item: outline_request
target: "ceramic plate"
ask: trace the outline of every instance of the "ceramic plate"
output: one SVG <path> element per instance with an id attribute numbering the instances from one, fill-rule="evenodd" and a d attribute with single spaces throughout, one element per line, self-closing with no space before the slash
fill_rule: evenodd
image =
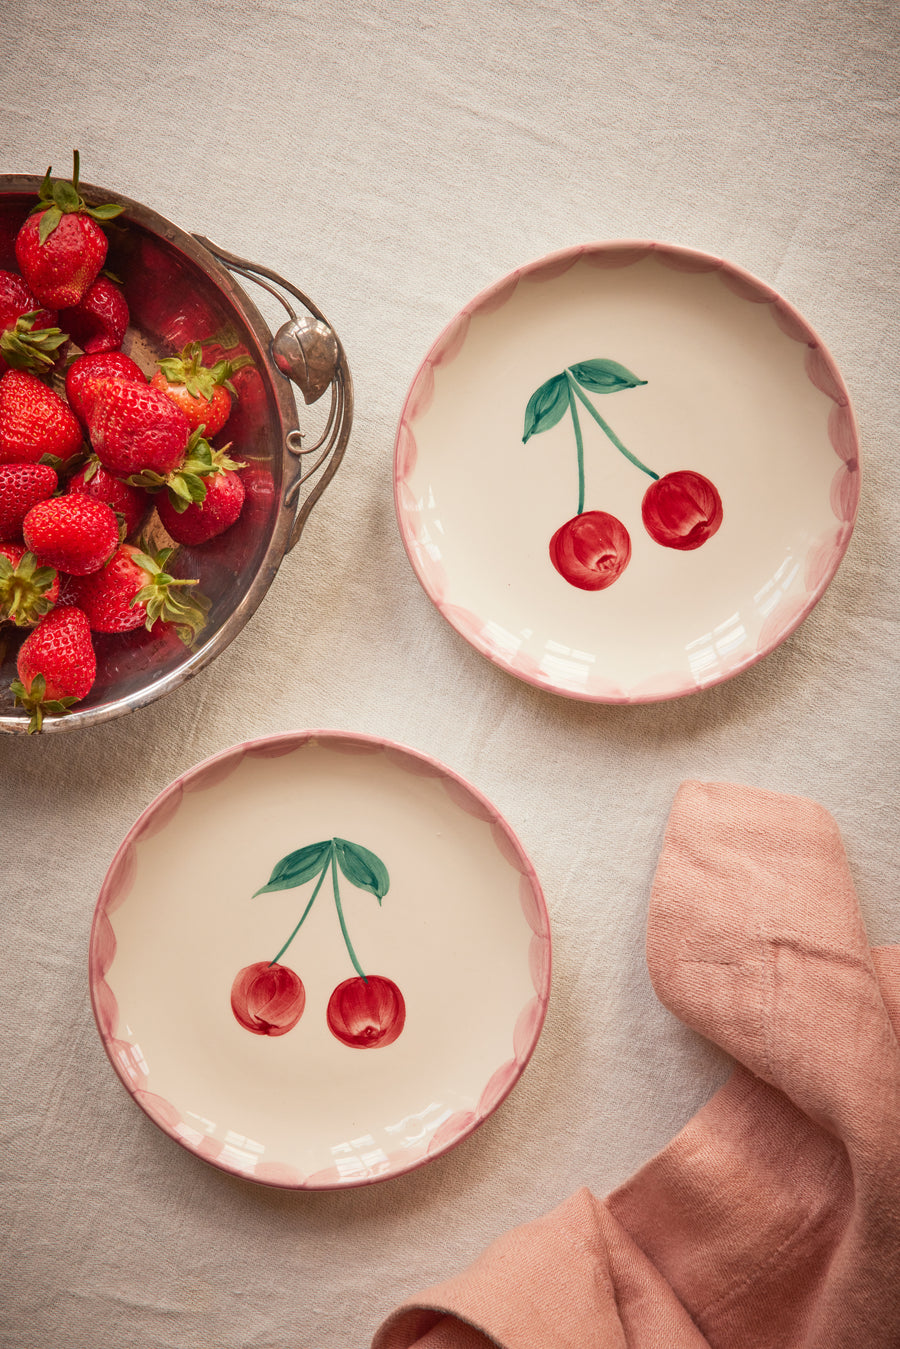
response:
<path id="1" fill-rule="evenodd" d="M 523 267 L 475 298 L 439 336 L 413 381 L 400 420 L 395 451 L 395 498 L 401 534 L 419 580 L 442 614 L 475 648 L 509 673 L 556 693 L 597 702 L 644 702 L 684 695 L 731 677 L 772 651 L 808 614 L 832 579 L 852 533 L 859 491 L 858 440 L 847 391 L 831 356 L 801 316 L 773 290 L 740 268 L 705 253 L 643 241 L 572 248 Z"/>
<path id="2" fill-rule="evenodd" d="M 94 1014 L 109 1058 L 126 1088 L 158 1126 L 184 1147 L 223 1169 L 263 1183 L 291 1188 L 330 1189 L 373 1182 L 403 1173 L 445 1152 L 471 1133 L 510 1092 L 534 1049 L 543 1022 L 550 982 L 550 940 L 546 909 L 535 873 L 508 825 L 477 791 L 427 756 L 384 741 L 331 731 L 290 734 L 240 745 L 196 767 L 165 790 L 137 821 L 114 858 L 98 900 L 91 937 L 90 978 Z"/>

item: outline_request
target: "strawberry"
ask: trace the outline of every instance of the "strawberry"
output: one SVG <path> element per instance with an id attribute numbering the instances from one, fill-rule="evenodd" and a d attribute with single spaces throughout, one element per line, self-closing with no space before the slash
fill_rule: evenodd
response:
<path id="1" fill-rule="evenodd" d="M 145 376 L 135 361 L 120 351 L 89 353 L 76 358 L 68 367 L 65 379 L 65 392 L 70 406 L 81 424 L 86 428 L 94 391 L 101 380 L 112 377 L 140 384 L 147 384 Z"/>
<path id="2" fill-rule="evenodd" d="M 66 466 L 82 451 L 83 437 L 79 423 L 63 398 L 33 374 L 13 369 L 6 372 L 0 379 L 0 463 L 52 462 L 54 466 Z"/>
<path id="3" fill-rule="evenodd" d="M 184 459 L 190 434 L 188 418 L 161 393 L 148 385 L 117 378 L 111 378 L 96 384 L 87 414 L 88 429 L 94 449 L 101 462 L 110 472 L 123 477 L 149 472 L 163 479 L 178 468 Z"/>
<path id="4" fill-rule="evenodd" d="M 224 449 L 211 452 L 211 470 L 204 480 L 206 490 L 202 500 L 189 502 L 174 495 L 171 491 L 157 502 L 157 511 L 161 522 L 173 540 L 182 544 L 196 545 L 204 543 L 224 532 L 236 522 L 244 505 L 245 491 L 239 472 L 245 465 L 230 459 Z"/>
<path id="5" fill-rule="evenodd" d="M 128 326 L 129 318 L 129 309 L 121 290 L 106 276 L 100 275 L 88 289 L 80 302 L 76 306 L 62 310 L 61 320 L 71 338 L 87 354 L 108 352 L 120 348 Z"/>
<path id="6" fill-rule="evenodd" d="M 88 694 L 96 677 L 96 662 L 87 616 L 75 606 L 62 606 L 54 609 L 45 615 L 20 647 L 17 660 L 18 678 L 10 686 L 17 704 L 33 714 L 28 732 L 40 731 L 45 713 L 62 714 Z"/>
<path id="7" fill-rule="evenodd" d="M 27 546 L 42 563 L 50 564 L 73 576 L 80 576 L 98 570 L 109 560 L 119 543 L 119 523 L 111 507 L 84 494 L 71 493 L 40 502 L 31 508 L 23 522 L 23 537 Z"/>
<path id="8" fill-rule="evenodd" d="M 22 523 L 30 508 L 38 502 L 52 496 L 58 486 L 58 476 L 53 467 L 45 464 L 0 464 L 0 539 L 19 540 L 22 535 Z"/>
<path id="9" fill-rule="evenodd" d="M 109 473 L 93 456 L 86 465 L 70 478 L 66 489 L 68 493 L 83 493 L 110 506 L 120 519 L 120 534 L 125 537 L 132 535 L 139 529 L 150 509 L 150 498 L 147 492 Z M 0 476 L 0 489 L 2 489 L 2 476 Z"/>
<path id="10" fill-rule="evenodd" d="M 201 427 L 208 438 L 220 431 L 230 415 L 232 399 L 237 393 L 231 381 L 233 374 L 251 362 L 248 356 L 220 360 L 212 367 L 203 366 L 203 345 L 197 341 L 187 344 L 178 356 L 161 360 L 157 371 L 150 380 L 151 385 L 161 391 L 187 415 L 193 431 Z"/>
<path id="11" fill-rule="evenodd" d="M 53 567 L 40 567 L 33 554 L 17 543 L 0 543 L 0 622 L 9 621 L 20 627 L 33 626 L 58 602 L 60 585 L 58 573 Z"/>
<path id="12" fill-rule="evenodd" d="M 90 208 L 78 193 L 79 153 L 75 150 L 72 182 L 51 181 L 49 168 L 40 188 L 38 201 L 16 235 L 15 255 L 22 274 L 40 303 L 53 308 L 64 308 L 77 305 L 98 275 L 105 261 L 108 246 L 106 237 L 98 222 L 109 220 L 121 213 L 123 206 L 110 203 Z"/>
<path id="13" fill-rule="evenodd" d="M 41 308 L 21 277 L 12 272 L 0 271 L 0 375 L 8 368 L 16 368 L 38 373 L 51 369 L 61 356 L 60 348 L 66 344 L 68 336 L 57 327 L 57 313 Z"/>
<path id="14" fill-rule="evenodd" d="M 166 571 L 165 567 L 174 550 L 167 547 L 152 557 L 136 545 L 122 544 L 105 567 L 89 576 L 79 577 L 72 587 L 73 602 L 86 613 L 92 631 L 106 633 L 123 633 L 142 627 L 150 631 L 159 620 L 175 625 L 185 643 L 189 643 L 204 625 L 209 601 L 195 593 L 182 598 L 174 588 L 197 585 L 195 579 L 177 579 Z"/>

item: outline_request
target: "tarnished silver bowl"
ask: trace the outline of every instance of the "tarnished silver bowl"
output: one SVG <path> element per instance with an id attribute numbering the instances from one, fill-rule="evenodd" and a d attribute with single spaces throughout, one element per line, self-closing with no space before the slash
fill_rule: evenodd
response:
<path id="1" fill-rule="evenodd" d="M 89 204 L 115 200 L 126 209 L 104 227 L 109 239 L 108 270 L 121 280 L 132 320 L 122 348 L 150 375 L 159 357 L 178 353 L 188 342 L 201 341 L 214 356 L 250 357 L 234 379 L 238 392 L 229 421 L 214 443 L 231 442 L 233 456 L 245 462 L 246 503 L 238 522 L 224 534 L 199 548 L 181 546 L 167 569 L 182 577 L 196 577 L 210 604 L 207 624 L 189 649 L 166 633 L 155 636 L 143 630 L 114 638 L 96 635 L 98 676 L 92 692 L 66 715 L 45 717 L 42 734 L 68 731 L 115 718 L 152 702 L 208 665 L 236 636 L 263 599 L 285 555 L 296 545 L 310 512 L 339 467 L 351 430 L 353 401 L 351 377 L 340 342 L 323 315 L 305 295 L 274 272 L 225 252 L 201 236 L 188 234 L 147 207 L 110 190 L 81 183 L 78 189 Z M 16 270 L 13 240 L 36 199 L 41 178 L 0 174 L 0 269 Z M 0 632 L 0 732 L 27 732 L 30 716 L 14 706 L 9 690 L 21 635 L 8 624 Z M 285 312 L 285 320 L 274 334 L 236 277 L 261 285 Z M 150 542 L 167 542 L 154 511 L 143 534 Z M 302 394 L 305 429 L 298 422 L 297 390 Z"/>

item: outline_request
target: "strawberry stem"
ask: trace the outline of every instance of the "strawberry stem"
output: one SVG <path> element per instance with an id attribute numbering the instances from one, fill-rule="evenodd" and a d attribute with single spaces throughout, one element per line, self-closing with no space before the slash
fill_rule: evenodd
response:
<path id="1" fill-rule="evenodd" d="M 25 552 L 17 564 L 13 565 L 9 558 L 0 553 L 0 621 L 9 620 L 19 627 L 33 626 L 43 614 L 47 613 L 53 606 L 50 593 L 57 578 L 57 570 L 49 566 L 39 566 L 35 557 L 31 552 Z"/>
<path id="2" fill-rule="evenodd" d="M 46 373 L 54 364 L 58 356 L 58 348 L 68 341 L 68 335 L 57 327 L 34 328 L 40 310 L 35 310 L 20 315 L 15 324 L 0 335 L 0 353 L 10 367 L 38 374 Z"/>
<path id="3" fill-rule="evenodd" d="M 46 682 L 43 674 L 36 674 L 28 690 L 20 679 L 13 680 L 10 685 L 10 690 L 14 696 L 14 705 L 19 706 L 32 714 L 28 729 L 28 735 L 41 731 L 45 714 L 63 715 L 79 700 L 73 696 L 47 700 L 46 695 Z"/>
<path id="4" fill-rule="evenodd" d="M 71 181 L 51 180 L 52 165 L 49 167 L 39 189 L 37 202 L 30 213 L 43 212 L 39 226 L 39 241 L 42 245 L 56 228 L 64 214 L 84 214 L 99 222 L 111 220 L 123 212 L 124 206 L 114 203 L 106 203 L 96 206 L 88 206 L 78 191 L 80 172 L 80 154 L 78 150 L 73 150 L 73 176 Z"/>
<path id="5" fill-rule="evenodd" d="M 165 548 L 154 557 L 141 550 L 133 554 L 134 560 L 147 576 L 147 583 L 138 590 L 131 602 L 132 606 L 143 604 L 146 612 L 145 627 L 150 631 L 158 620 L 173 623 L 185 645 L 189 645 L 205 625 L 210 602 L 207 597 L 196 591 L 182 599 L 171 593 L 173 587 L 195 587 L 199 582 L 194 578 L 176 578 L 163 569 L 175 549 Z"/>

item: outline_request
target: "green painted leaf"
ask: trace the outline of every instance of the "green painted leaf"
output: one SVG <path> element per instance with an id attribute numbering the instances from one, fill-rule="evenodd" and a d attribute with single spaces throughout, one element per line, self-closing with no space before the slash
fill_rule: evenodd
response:
<path id="1" fill-rule="evenodd" d="M 526 407 L 523 443 L 526 443 L 531 436 L 550 429 L 560 421 L 568 407 L 568 391 L 565 372 L 553 377 L 540 386 L 532 395 Z"/>
<path id="2" fill-rule="evenodd" d="M 342 872 L 352 884 L 375 895 L 380 902 L 389 889 L 389 875 L 385 866 L 375 854 L 360 845 L 338 838 L 333 839 L 338 863 Z"/>
<path id="3" fill-rule="evenodd" d="M 317 875 L 327 863 L 331 848 L 331 840 L 324 841 L 309 845 L 289 854 L 280 860 L 273 869 L 268 883 L 255 892 L 253 896 L 269 892 L 285 890 L 299 886 Z"/>
<path id="4" fill-rule="evenodd" d="M 569 370 L 577 382 L 585 388 L 601 393 L 612 393 L 648 383 L 640 379 L 620 364 L 612 360 L 599 358 L 570 366 Z"/>

